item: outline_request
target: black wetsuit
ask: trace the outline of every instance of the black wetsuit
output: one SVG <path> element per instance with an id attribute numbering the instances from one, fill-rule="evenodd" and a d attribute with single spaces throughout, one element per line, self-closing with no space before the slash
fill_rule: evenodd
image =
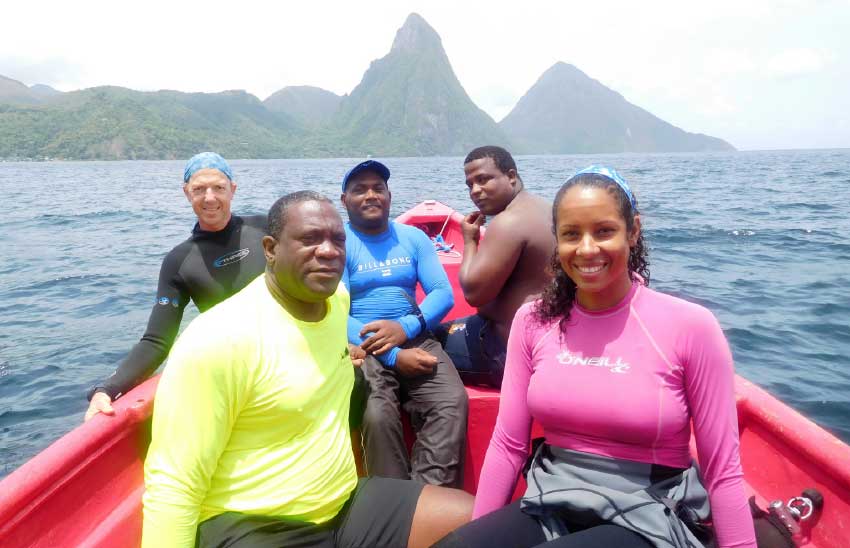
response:
<path id="1" fill-rule="evenodd" d="M 163 260 L 160 272 L 156 299 L 145 333 L 112 375 L 103 383 L 91 389 L 88 394 L 89 400 L 95 392 L 105 392 L 113 399 L 126 392 L 154 373 L 167 356 L 176 338 L 184 310 L 190 299 L 203 312 L 239 291 L 264 271 L 266 263 L 261 242 L 267 230 L 267 219 L 265 215 L 240 217 L 233 215 L 225 228 L 215 232 L 203 231 L 196 223 L 191 237 L 171 250 Z"/>

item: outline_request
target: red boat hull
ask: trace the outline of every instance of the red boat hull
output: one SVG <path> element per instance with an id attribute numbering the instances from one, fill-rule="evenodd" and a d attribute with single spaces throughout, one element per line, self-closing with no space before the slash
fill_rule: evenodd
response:
<path id="1" fill-rule="evenodd" d="M 0 482 L 0 546 L 9 548 L 75 546 L 138 547 L 141 529 L 142 465 L 149 440 L 150 416 L 158 377 L 137 387 L 115 403 L 115 417 L 99 416 L 79 426 Z M 808 488 L 817 488 L 824 496 L 823 511 L 805 527 L 807 537 L 801 547 L 834 548 L 850 546 L 850 447 L 740 376 L 736 382 L 742 461 L 747 488 L 763 506 L 773 498 L 787 500 Z M 448 319 L 475 312 L 466 302 L 456 282 L 463 242 L 459 226 L 461 216 L 443 204 L 428 201 L 399 216 L 398 221 L 417 226 L 433 237 L 439 233 L 458 252 L 442 253 L 441 259 L 455 288 L 455 306 Z M 465 488 L 474 494 L 498 409 L 498 391 L 468 386 L 470 412 L 466 461 Z"/>

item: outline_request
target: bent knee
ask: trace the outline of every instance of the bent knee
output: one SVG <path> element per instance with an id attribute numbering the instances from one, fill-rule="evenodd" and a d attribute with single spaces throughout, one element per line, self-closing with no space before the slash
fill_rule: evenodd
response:
<path id="1" fill-rule="evenodd" d="M 417 503 L 408 546 L 430 546 L 450 532 L 465 524 L 471 520 L 474 497 L 468 493 L 462 490 L 431 485 L 424 486 Z"/>
<path id="2" fill-rule="evenodd" d="M 383 404 L 370 400 L 363 414 L 362 422 L 365 428 L 380 428 L 397 427 L 401 420 L 399 411 L 397 406 L 387 404 Z"/>
<path id="3" fill-rule="evenodd" d="M 465 523 L 471 520 L 475 497 L 462 489 L 431 485 L 425 485 L 420 496 L 419 502 L 417 506 L 417 511 L 422 506 L 430 510 L 439 509 L 446 512 L 446 516 L 451 516 L 461 523 Z"/>
<path id="4" fill-rule="evenodd" d="M 469 396 L 464 386 L 460 385 L 454 390 L 447 393 L 445 400 L 446 405 L 458 410 L 460 412 L 465 416 L 467 415 L 469 404 Z"/>

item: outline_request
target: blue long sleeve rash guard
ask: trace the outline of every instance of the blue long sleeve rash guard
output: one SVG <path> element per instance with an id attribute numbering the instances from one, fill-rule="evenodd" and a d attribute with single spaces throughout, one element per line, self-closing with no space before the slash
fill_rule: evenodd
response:
<path id="1" fill-rule="evenodd" d="M 351 296 L 351 310 L 347 328 L 349 342 L 360 345 L 367 338 L 359 336 L 363 325 L 373 320 L 386 319 L 398 321 L 402 326 L 409 339 L 419 336 L 422 326 L 414 311 L 409 298 L 414 298 L 417 281 L 421 284 L 426 296 L 419 306 L 428 329 L 434 328 L 454 305 L 452 288 L 431 241 L 423 231 L 411 226 L 390 222 L 388 230 L 380 235 L 369 235 L 358 232 L 347 223 L 345 227 L 347 260 L 343 281 Z M 377 357 L 385 366 L 394 367 L 400 349 L 396 347 Z"/>

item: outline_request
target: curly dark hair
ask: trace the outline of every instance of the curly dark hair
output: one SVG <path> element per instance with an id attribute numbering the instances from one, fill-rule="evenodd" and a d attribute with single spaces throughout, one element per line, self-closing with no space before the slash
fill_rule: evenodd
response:
<path id="1" fill-rule="evenodd" d="M 535 305 L 534 315 L 539 323 L 546 324 L 558 320 L 561 333 L 565 333 L 576 297 L 577 287 L 575 283 L 563 270 L 556 245 L 549 266 L 554 279 L 544 290 L 540 301 Z M 562 185 L 556 194 L 552 209 L 552 226 L 557 238 L 557 217 L 558 207 L 568 189 L 576 185 L 606 189 L 617 201 L 621 215 L 630 233 L 635 227 L 635 217 L 638 213 L 637 206 L 633 207 L 626 193 L 612 180 L 605 176 L 593 172 L 574 176 Z M 649 285 L 650 277 L 648 253 L 642 230 L 635 244 L 630 250 L 628 262 L 628 270 L 632 281 Z"/>

